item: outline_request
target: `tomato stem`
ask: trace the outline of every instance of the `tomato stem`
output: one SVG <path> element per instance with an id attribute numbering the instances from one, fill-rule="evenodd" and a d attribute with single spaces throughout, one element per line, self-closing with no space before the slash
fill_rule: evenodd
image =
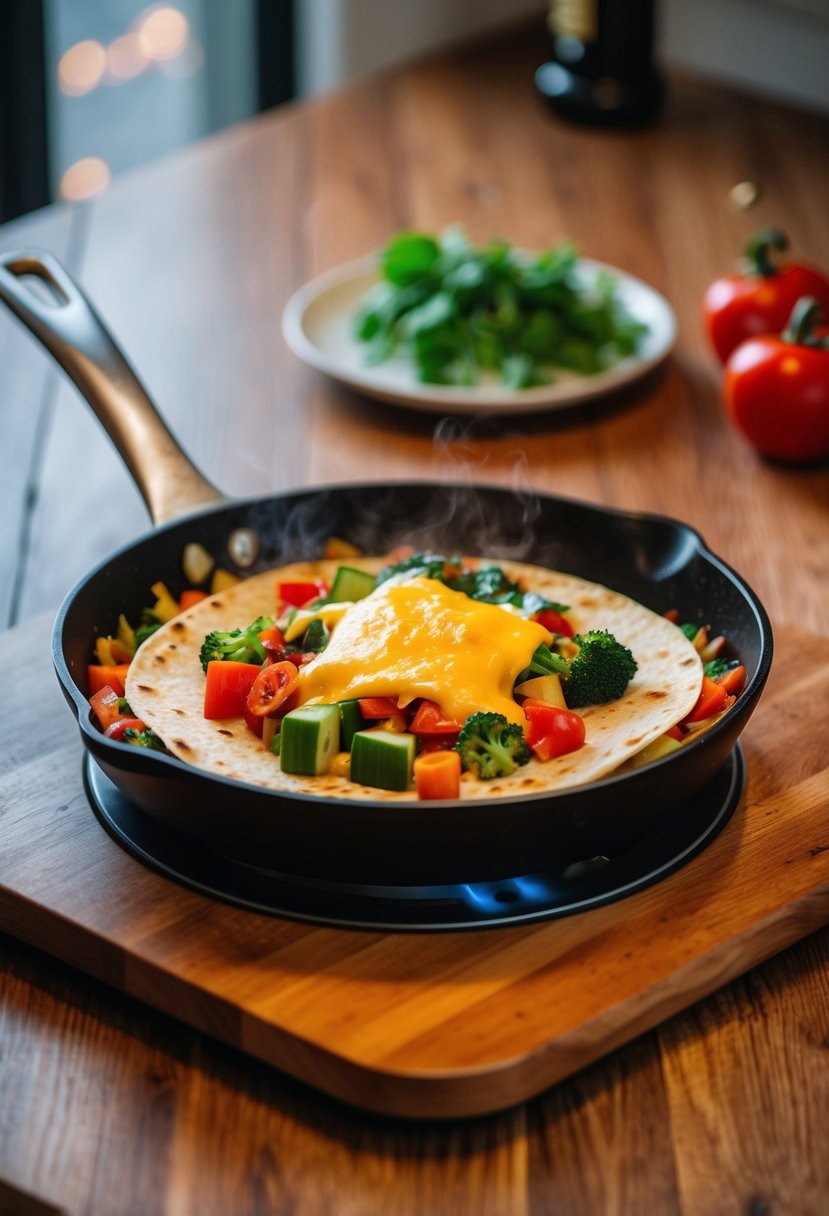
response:
<path id="1" fill-rule="evenodd" d="M 817 325 L 822 313 L 822 305 L 816 298 L 808 296 L 802 296 L 796 303 L 791 313 L 785 329 L 781 335 L 784 342 L 795 344 L 821 348 L 825 349 L 829 348 L 826 337 L 820 338 L 817 333 Z"/>
<path id="2" fill-rule="evenodd" d="M 772 277 L 778 273 L 776 258 L 772 254 L 782 252 L 789 246 L 788 238 L 781 230 L 774 228 L 765 228 L 758 231 L 750 238 L 745 247 L 745 257 L 747 261 L 749 273 L 763 277 Z"/>

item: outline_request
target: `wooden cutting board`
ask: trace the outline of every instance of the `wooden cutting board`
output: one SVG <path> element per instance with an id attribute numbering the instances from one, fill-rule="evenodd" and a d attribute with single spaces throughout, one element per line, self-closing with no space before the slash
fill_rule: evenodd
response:
<path id="1" fill-rule="evenodd" d="M 722 834 L 697 859 L 661 883 L 612 906 L 529 926 L 452 933 L 400 934 L 321 928 L 261 915 L 216 902 L 164 879 L 133 860 L 99 827 L 81 785 L 81 743 L 51 670 L 47 619 L 0 636 L 3 742 L 0 764 L 0 928 L 334 1096 L 374 1111 L 406 1116 L 469 1116 L 509 1107 L 550 1086 L 829 921 L 829 642 L 790 631 L 779 635 L 774 672 L 744 737 L 748 780 L 743 800 Z"/>

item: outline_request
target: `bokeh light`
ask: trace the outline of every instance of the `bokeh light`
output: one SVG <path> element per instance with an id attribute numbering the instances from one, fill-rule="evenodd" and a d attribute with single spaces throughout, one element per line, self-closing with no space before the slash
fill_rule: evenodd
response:
<path id="1" fill-rule="evenodd" d="M 134 33 L 127 33 L 115 39 L 108 47 L 106 53 L 106 66 L 107 78 L 110 83 L 119 84 L 130 80 L 141 74 L 148 65 L 149 61 L 138 35 Z"/>
<path id="2" fill-rule="evenodd" d="M 144 52 L 149 59 L 160 60 L 173 59 L 183 51 L 187 43 L 189 32 L 189 23 L 184 14 L 174 7 L 163 5 L 157 5 L 145 10 L 136 23 L 136 32 Z"/>
<path id="3" fill-rule="evenodd" d="M 79 160 L 68 167 L 62 176 L 59 187 L 59 196 L 65 200 L 78 201 L 92 197 L 102 192 L 109 184 L 111 176 L 108 164 L 99 157 L 87 157 Z"/>
<path id="4" fill-rule="evenodd" d="M 84 40 L 70 47 L 62 56 L 59 62 L 57 71 L 59 87 L 63 93 L 72 96 L 81 96 L 91 91 L 100 83 L 107 65 L 107 53 L 102 45 L 94 40 Z"/>

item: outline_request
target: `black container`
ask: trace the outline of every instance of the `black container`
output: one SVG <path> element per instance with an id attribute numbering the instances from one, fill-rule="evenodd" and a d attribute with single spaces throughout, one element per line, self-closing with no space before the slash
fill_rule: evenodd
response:
<path id="1" fill-rule="evenodd" d="M 550 0 L 548 22 L 552 58 L 538 69 L 535 79 L 538 91 L 553 110 L 569 120 L 602 126 L 636 126 L 654 119 L 661 109 L 664 99 L 664 84 L 654 65 L 655 0 Z"/>

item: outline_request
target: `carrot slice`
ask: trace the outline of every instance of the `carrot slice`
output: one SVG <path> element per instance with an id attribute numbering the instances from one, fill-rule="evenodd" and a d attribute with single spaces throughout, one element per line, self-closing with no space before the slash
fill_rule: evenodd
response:
<path id="1" fill-rule="evenodd" d="M 179 599 L 179 607 L 180 611 L 184 611 L 207 598 L 207 593 L 196 589 L 186 589 L 181 592 Z"/>
<path id="2" fill-rule="evenodd" d="M 706 719 L 724 708 L 728 696 L 727 689 L 707 676 L 703 676 L 703 685 L 697 703 L 685 720 L 687 722 L 697 722 Z"/>
<path id="3" fill-rule="evenodd" d="M 460 791 L 461 760 L 458 752 L 451 750 L 429 751 L 417 757 L 414 762 L 414 776 L 418 798 L 422 800 L 434 800 L 458 798 Z"/>
<path id="4" fill-rule="evenodd" d="M 725 689 L 728 694 L 737 696 L 741 691 L 745 682 L 746 673 L 744 666 L 740 665 L 725 672 L 720 676 L 715 679 L 716 683 Z"/>

